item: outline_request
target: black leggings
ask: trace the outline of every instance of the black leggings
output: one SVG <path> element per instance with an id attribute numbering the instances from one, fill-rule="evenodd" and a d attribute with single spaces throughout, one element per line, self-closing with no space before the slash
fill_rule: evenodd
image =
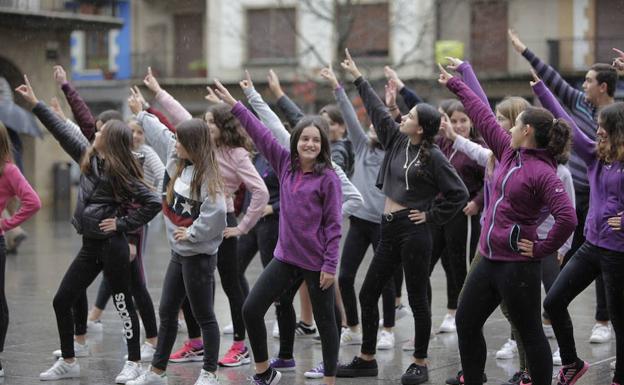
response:
<path id="1" fill-rule="evenodd" d="M 598 247 L 586 241 L 578 250 L 562 270 L 550 290 L 544 302 L 544 307 L 550 317 L 559 346 L 563 365 L 573 363 L 578 358 L 575 346 L 572 321 L 567 309 L 571 301 L 587 287 L 596 277 L 601 275 L 604 281 L 606 290 L 608 309 L 616 335 L 616 349 L 617 359 L 615 379 L 617 383 L 624 379 L 624 252 L 617 252 Z"/>
<path id="2" fill-rule="evenodd" d="M 457 310 L 459 293 L 463 286 L 467 273 L 467 265 L 474 257 L 480 234 L 480 216 L 476 215 L 468 217 L 461 210 L 449 222 L 442 226 L 436 225 L 430 225 L 432 234 L 433 246 L 432 256 L 429 271 L 430 277 L 437 263 L 441 258 L 442 266 L 446 275 L 447 297 L 447 309 Z M 471 230 L 470 248 L 466 251 L 468 222 L 468 218 L 470 218 Z M 428 296 L 430 307 L 432 302 L 432 296 L 431 285 L 428 286 Z M 468 259 L 466 256 L 468 250 Z"/>
<path id="3" fill-rule="evenodd" d="M 367 272 L 359 297 L 361 306 L 363 339 L 361 350 L 363 354 L 375 354 L 379 315 L 377 303 L 384 287 L 393 277 L 397 268 L 402 265 L 404 271 L 409 303 L 413 313 L 415 325 L 415 345 L 414 358 L 426 358 L 429 343 L 431 328 L 431 314 L 427 297 L 428 275 L 432 244 L 430 230 L 428 225 L 417 225 L 408 219 L 409 208 L 392 214 L 392 219 L 384 214 L 381 225 L 381 238 L 372 261 Z"/>
<path id="4" fill-rule="evenodd" d="M 276 213 L 261 218 L 253 228 L 246 234 L 241 236 L 238 241 L 238 256 L 239 264 L 238 266 L 239 280 L 245 299 L 248 295 L 250 290 L 248 282 L 244 273 L 255 256 L 259 251 L 262 265 L 265 268 L 273 258 L 274 251 L 277 244 L 279 228 L 279 217 Z"/>
<path id="5" fill-rule="evenodd" d="M 0 352 L 4 352 L 4 347 L 9 321 L 9 313 L 5 290 L 6 259 L 6 246 L 4 237 L 0 234 L 0 304 Z"/>
<path id="6" fill-rule="evenodd" d="M 74 319 L 72 313 L 72 306 L 94 280 L 101 271 L 109 281 L 112 289 L 113 303 L 123 321 L 123 326 L 128 348 L 128 361 L 140 361 L 140 331 L 138 317 L 130 293 L 129 286 L 130 276 L 128 243 L 124 234 L 116 233 L 109 238 L 101 240 L 84 237 L 82 246 L 78 254 L 69 267 L 62 280 L 53 301 L 60 338 L 61 348 L 63 358 L 74 358 L 74 352 L 73 338 L 74 332 Z"/>
<path id="7" fill-rule="evenodd" d="M 143 265 L 143 257 L 145 248 L 145 244 L 144 240 L 147 233 L 147 225 L 142 230 L 140 234 L 133 234 L 128 237 L 128 243 L 136 246 L 136 256 L 134 260 L 130 262 L 130 291 L 134 300 L 136 307 L 143 322 L 145 329 L 146 338 L 152 338 L 157 337 L 158 330 L 153 302 L 147 287 Z M 86 290 L 76 301 L 72 309 L 74 315 L 75 327 L 75 335 L 83 335 L 87 333 L 88 305 Z M 98 290 L 95 305 L 98 309 L 105 310 L 108 301 L 111 297 L 111 289 L 107 279 L 103 276 Z"/>
<path id="8" fill-rule="evenodd" d="M 242 315 L 242 308 L 245 298 L 240 282 L 237 249 L 238 238 L 232 237 L 223 240 L 219 247 L 217 267 L 220 277 L 222 287 L 229 301 L 231 315 L 234 331 L 234 341 L 245 341 L 245 326 Z M 192 316 L 190 311 L 191 307 L 187 300 L 181 305 L 187 326 L 189 338 L 199 338 L 200 328 L 197 322 Z M 238 224 L 234 213 L 227 213 L 227 227 L 234 227 Z"/>
<path id="9" fill-rule="evenodd" d="M 481 385 L 487 353 L 483 330 L 484 323 L 502 301 L 506 303 L 511 321 L 518 331 L 526 349 L 529 370 L 534 385 L 550 385 L 552 377 L 552 360 L 550 348 L 542 327 L 541 314 L 541 265 L 539 261 L 523 262 L 510 262 L 494 261 L 487 258 L 482 258 L 467 278 L 457 310 L 456 321 L 461 361 L 464 377 L 465 385 Z"/>
<path id="10" fill-rule="evenodd" d="M 166 370 L 168 361 L 177 335 L 178 321 L 178 313 L 183 301 L 187 298 L 192 310 L 193 319 L 200 323 L 204 346 L 204 360 L 203 369 L 210 372 L 216 372 L 220 338 L 218 325 L 214 312 L 214 272 L 217 261 L 217 256 L 204 254 L 189 256 L 181 256 L 172 251 L 172 256 L 166 273 L 163 285 L 159 311 L 160 321 L 159 336 L 155 354 L 152 361 L 152 366 L 161 370 Z"/>
<path id="11" fill-rule="evenodd" d="M 341 295 L 346 315 L 346 322 L 349 327 L 359 325 L 357 302 L 355 290 L 355 280 L 357 272 L 370 245 L 375 250 L 379 242 L 380 234 L 380 224 L 351 216 L 349 228 L 342 251 L 338 281 Z M 382 292 L 383 315 L 384 327 L 391 328 L 395 326 L 395 279 L 387 282 Z M 403 276 L 400 265 L 396 270 L 396 274 Z"/>
<path id="12" fill-rule="evenodd" d="M 292 359 L 292 348 L 294 344 L 296 317 L 292 302 L 297 291 L 302 282 L 306 281 L 311 299 L 314 316 L 321 338 L 324 368 L 324 376 L 336 376 L 339 345 L 339 311 L 335 304 L 335 288 L 331 287 L 322 291 L 319 286 L 320 272 L 307 270 L 274 258 L 266 267 L 251 290 L 243 307 L 243 313 L 255 362 L 264 362 L 268 360 L 267 343 L 267 337 L 264 316 L 272 303 L 277 302 L 278 323 L 280 330 L 280 358 Z"/>
<path id="13" fill-rule="evenodd" d="M 582 194 L 576 194 L 576 211 L 578 222 L 577 226 L 575 230 L 572 243 L 571 248 L 565 256 L 562 266 L 562 269 L 577 251 L 585 242 L 584 229 L 589 206 L 589 196 Z M 595 281 L 595 294 L 596 298 L 595 319 L 597 321 L 605 322 L 609 321 L 609 313 L 607 307 L 607 302 L 604 283 L 601 275 L 599 273 Z"/>

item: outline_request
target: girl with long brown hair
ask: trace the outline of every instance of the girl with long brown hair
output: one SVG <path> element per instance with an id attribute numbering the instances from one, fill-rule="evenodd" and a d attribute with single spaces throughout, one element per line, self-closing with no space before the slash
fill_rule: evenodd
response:
<path id="1" fill-rule="evenodd" d="M 126 385 L 167 384 L 166 369 L 177 333 L 178 323 L 178 313 L 183 301 L 187 298 L 193 314 L 200 326 L 203 339 L 203 367 L 195 385 L 218 384 L 216 375 L 220 336 L 213 305 L 214 271 L 217 265 L 217 255 L 226 225 L 226 205 L 221 174 L 216 158 L 214 142 L 204 121 L 199 119 L 190 119 L 178 124 L 175 135 L 154 116 L 142 110 L 141 103 L 133 95 L 128 101 L 138 123 L 143 127 L 146 138 L 155 148 L 165 149 L 167 154 L 166 172 L 163 182 L 163 212 L 172 256 L 164 280 L 159 312 L 160 320 L 159 337 L 150 370 L 145 371 L 142 376 Z"/>
<path id="2" fill-rule="evenodd" d="M 128 360 L 115 380 L 119 383 L 124 383 L 140 375 L 140 336 L 138 319 L 129 291 L 129 249 L 125 233 L 140 227 L 151 220 L 161 210 L 158 195 L 152 192 L 143 180 L 141 168 L 131 151 L 132 133 L 125 123 L 114 119 L 105 123 L 96 134 L 92 146 L 84 136 L 78 134 L 42 102 L 38 100 L 26 76 L 25 83 L 16 89 L 33 110 L 36 115 L 73 159 L 81 164 L 80 189 L 72 223 L 83 239 L 82 247 L 65 274 L 53 301 L 60 337 L 62 355 L 50 369 L 40 374 L 41 381 L 80 377 L 80 367 L 75 357 L 73 339 L 74 325 L 71 306 L 102 270 L 110 283 L 115 306 L 123 322 L 124 332 L 128 347 Z M 128 211 L 130 202 L 139 208 Z"/>

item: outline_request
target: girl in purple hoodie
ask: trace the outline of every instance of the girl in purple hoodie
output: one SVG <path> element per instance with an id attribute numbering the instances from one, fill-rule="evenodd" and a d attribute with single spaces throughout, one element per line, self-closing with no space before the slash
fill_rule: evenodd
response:
<path id="1" fill-rule="evenodd" d="M 455 93 L 499 162 L 493 178 L 494 186 L 491 197 L 492 203 L 485 213 L 478 251 L 483 257 L 465 283 L 456 318 L 460 353 L 465 385 L 481 384 L 487 351 L 481 327 L 503 299 L 507 303 L 511 319 L 525 344 L 533 385 L 551 384 L 552 364 L 549 346 L 541 325 L 541 268 L 539 259 L 553 253 L 564 243 L 576 226 L 575 211 L 561 181 L 556 174 L 556 156 L 564 151 L 569 141 L 570 133 L 569 126 L 563 121 L 554 120 L 552 114 L 543 109 L 531 107 L 518 116 L 509 136 L 500 125 L 490 108 L 458 78 L 452 76 L 440 66 L 439 82 Z M 545 240 L 538 240 L 537 229 L 543 206 L 547 206 L 555 221 Z"/>
<path id="2" fill-rule="evenodd" d="M 572 323 L 567 308 L 571 301 L 601 274 L 603 279 L 607 298 L 607 305 L 616 336 L 616 348 L 617 356 L 613 384 L 620 385 L 624 380 L 624 297 L 624 234 L 622 228 L 624 205 L 623 199 L 624 169 L 624 103 L 614 103 L 601 110 L 598 119 L 597 142 L 588 138 L 570 118 L 547 87 L 534 75 L 536 79 L 532 88 L 542 104 L 558 118 L 572 122 L 574 151 L 587 163 L 590 189 L 590 201 L 585 230 L 586 240 L 565 266 L 551 288 L 544 302 L 544 307 L 550 316 L 552 324 L 559 346 L 563 367 L 559 372 L 558 385 L 573 385 L 589 368 L 588 363 L 578 358 L 575 347 Z"/>
<path id="3" fill-rule="evenodd" d="M 274 258 L 263 271 L 248 296 L 243 307 L 243 315 L 254 355 L 256 375 L 252 378 L 255 385 L 273 385 L 279 382 L 281 374 L 269 365 L 264 317 L 268 309 L 275 300 L 280 302 L 278 321 L 281 331 L 286 322 L 295 320 L 292 302 L 298 288 L 304 280 L 307 284 L 317 325 L 321 339 L 324 365 L 324 384 L 334 385 L 337 364 L 339 339 L 336 321 L 340 316 L 335 305 L 334 279 L 338 260 L 338 252 L 341 234 L 341 205 L 342 195 L 339 178 L 331 167 L 330 144 L 326 133 L 328 124 L 320 117 L 305 117 L 293 129 L 289 149 L 279 144 L 268 129 L 247 109 L 233 98 L 224 86 L 217 81 L 215 91 L 221 99 L 232 107 L 232 113 L 241 123 L 253 140 L 259 152 L 266 157 L 278 176 L 280 184 L 280 214 L 278 243 L 274 253 Z"/>

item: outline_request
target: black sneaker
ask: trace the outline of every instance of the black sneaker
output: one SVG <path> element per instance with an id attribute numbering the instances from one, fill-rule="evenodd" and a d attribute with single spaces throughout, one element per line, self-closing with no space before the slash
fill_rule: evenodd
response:
<path id="1" fill-rule="evenodd" d="M 368 361 L 362 359 L 356 356 L 351 363 L 338 365 L 336 377 L 376 377 L 378 374 L 378 368 L 377 363 L 375 359 Z"/>
<path id="2" fill-rule="evenodd" d="M 516 385 L 520 384 L 520 382 L 524 373 L 524 371 L 519 371 L 515 373 L 514 374 L 507 382 L 500 384 L 503 385 Z"/>
<path id="3" fill-rule="evenodd" d="M 274 369 L 270 367 L 267 375 L 261 376 L 257 374 L 252 377 L 252 384 L 257 385 L 275 385 L 280 381 L 281 377 L 281 373 Z"/>
<path id="4" fill-rule="evenodd" d="M 316 328 L 312 325 L 308 325 L 302 321 L 299 321 L 296 326 L 295 330 L 295 334 L 298 336 L 307 337 L 315 336 L 317 332 Z"/>
<path id="5" fill-rule="evenodd" d="M 417 385 L 422 383 L 428 381 L 428 367 L 419 365 L 412 363 L 408 368 L 401 378 L 401 384 L 406 385 Z"/>
<path id="6" fill-rule="evenodd" d="M 464 382 L 463 371 L 459 371 L 456 377 L 451 377 L 446 380 L 446 384 L 451 385 L 464 385 Z M 487 383 L 487 376 L 484 372 L 483 375 L 483 383 Z"/>

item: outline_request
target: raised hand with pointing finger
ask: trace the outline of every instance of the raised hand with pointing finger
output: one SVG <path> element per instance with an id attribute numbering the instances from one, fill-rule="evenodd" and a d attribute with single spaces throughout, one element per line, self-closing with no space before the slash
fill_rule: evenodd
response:
<path id="1" fill-rule="evenodd" d="M 440 74 L 438 80 L 438 81 L 441 85 L 446 86 L 448 82 L 453 76 L 447 71 L 446 71 L 442 65 L 438 63 L 439 71 L 440 69 Z"/>
<path id="2" fill-rule="evenodd" d="M 508 35 L 512 45 L 516 52 L 520 53 L 521 55 L 527 48 L 527 46 L 521 41 L 516 32 L 512 29 L 508 29 Z"/>
<path id="3" fill-rule="evenodd" d="M 15 90 L 26 102 L 31 109 L 34 108 L 39 101 L 37 97 L 35 96 L 34 91 L 28 79 L 27 75 L 24 75 L 24 84 L 18 86 Z"/>
<path id="4" fill-rule="evenodd" d="M 216 88 L 214 89 L 214 93 L 221 99 L 226 103 L 231 106 L 234 106 L 237 102 L 238 101 L 234 98 L 232 96 L 225 86 L 217 79 L 214 79 Z"/>
<path id="5" fill-rule="evenodd" d="M 345 55 L 346 57 L 341 64 L 341 67 L 352 75 L 354 79 L 356 79 L 362 76 L 362 75 L 353 59 L 352 58 L 349 52 L 348 48 L 346 49 L 345 50 Z"/>
<path id="6" fill-rule="evenodd" d="M 329 67 L 323 68 L 320 72 L 321 77 L 322 77 L 329 82 L 332 88 L 335 89 L 339 87 L 339 83 L 337 78 L 333 70 L 331 64 Z"/>
<path id="7" fill-rule="evenodd" d="M 242 90 L 250 89 L 253 89 L 254 87 L 253 82 L 250 75 L 248 70 L 245 70 L 245 74 L 246 78 L 240 81 L 239 84 Z"/>
<path id="8" fill-rule="evenodd" d="M 144 83 L 148 89 L 150 89 L 153 93 L 157 94 L 157 93 L 162 90 L 155 76 L 153 75 L 151 67 L 148 67 L 148 71 L 147 74 L 144 79 Z"/>

